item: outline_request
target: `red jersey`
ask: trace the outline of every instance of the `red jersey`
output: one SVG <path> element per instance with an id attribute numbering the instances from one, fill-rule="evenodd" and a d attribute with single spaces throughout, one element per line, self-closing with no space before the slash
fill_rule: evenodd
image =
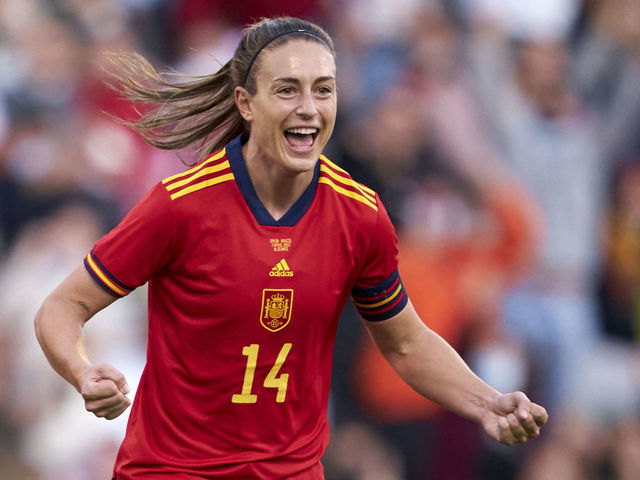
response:
<path id="1" fill-rule="evenodd" d="M 403 309 L 408 301 L 397 272 L 397 248 L 394 230 L 376 193 L 352 180 L 346 172 L 322 156 L 316 165 L 313 181 L 292 208 L 276 222 L 259 200 L 247 173 L 239 137 L 221 151 L 187 171 L 168 178 L 155 186 L 115 229 L 99 240 L 84 261 L 88 271 L 101 287 L 118 297 L 149 281 L 149 316 L 147 361 L 130 415 L 127 431 L 116 461 L 115 474 L 118 480 L 153 478 L 211 478 L 240 479 L 323 478 L 319 461 L 327 445 L 330 432 L 326 416 L 334 339 L 339 316 L 350 293 L 364 318 L 383 321 Z"/>

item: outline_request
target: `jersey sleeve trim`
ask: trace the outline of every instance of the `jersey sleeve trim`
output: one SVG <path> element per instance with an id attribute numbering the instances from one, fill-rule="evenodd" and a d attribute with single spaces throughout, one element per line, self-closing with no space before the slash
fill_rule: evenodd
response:
<path id="1" fill-rule="evenodd" d="M 367 320 L 372 321 L 381 321 L 392 317 L 404 309 L 408 301 L 408 297 L 405 290 L 397 268 L 387 279 L 376 285 L 364 288 L 358 287 L 354 287 L 352 291 L 352 296 L 354 304 L 362 317 Z"/>
<path id="2" fill-rule="evenodd" d="M 98 285 L 108 293 L 116 297 L 123 297 L 130 293 L 135 288 L 126 285 L 115 278 L 104 266 L 98 259 L 93 250 L 84 258 L 84 265 L 90 275 Z"/>

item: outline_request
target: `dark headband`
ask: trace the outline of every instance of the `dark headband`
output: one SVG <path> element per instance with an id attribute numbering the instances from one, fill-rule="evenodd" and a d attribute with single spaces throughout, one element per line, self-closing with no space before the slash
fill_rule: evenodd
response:
<path id="1" fill-rule="evenodd" d="M 310 36 L 315 38 L 325 45 L 331 52 L 331 48 L 324 39 L 310 31 L 303 29 L 297 29 L 293 30 L 289 30 L 281 33 L 275 36 L 267 41 L 255 52 L 250 61 L 247 69 L 243 79 L 242 86 L 244 87 L 246 86 L 246 82 L 251 71 L 253 65 L 258 56 L 262 50 L 274 41 L 279 38 L 286 35 L 293 34 L 302 34 Z"/>

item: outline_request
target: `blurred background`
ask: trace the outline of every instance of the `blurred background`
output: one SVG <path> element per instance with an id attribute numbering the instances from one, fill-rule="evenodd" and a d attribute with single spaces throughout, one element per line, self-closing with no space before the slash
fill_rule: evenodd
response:
<path id="1" fill-rule="evenodd" d="M 152 185 L 195 159 L 152 149 L 108 115 L 135 116 L 135 110 L 104 87 L 100 68 L 104 51 L 139 51 L 157 67 L 200 76 L 214 71 L 232 56 L 242 26 L 265 15 L 288 14 L 319 22 L 335 37 L 338 52 L 339 120 L 326 154 L 358 180 L 379 192 L 397 228 L 400 246 L 400 268 L 407 290 L 423 320 L 456 347 L 480 377 L 502 391 L 521 389 L 548 409 L 552 418 L 540 440 L 509 448 L 489 443 L 477 427 L 418 397 L 394 375 L 367 338 L 351 305 L 345 309 L 336 340 L 330 416 L 333 438 L 324 460 L 328 480 L 513 480 L 640 479 L 640 4 L 640 0 L 446 0 L 271 0 L 0 0 L 0 480 L 108 480 L 127 416 L 108 422 L 86 413 L 80 396 L 50 369 L 33 334 L 33 317 L 42 300 L 83 258 L 96 239 L 113 227 Z M 85 328 L 91 361 L 114 363 L 134 387 L 145 363 L 146 296 L 143 288 L 97 315 Z"/>

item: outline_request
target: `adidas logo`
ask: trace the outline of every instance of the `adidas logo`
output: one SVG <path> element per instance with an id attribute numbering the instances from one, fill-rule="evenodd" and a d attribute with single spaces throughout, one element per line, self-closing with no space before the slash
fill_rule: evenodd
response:
<path id="1" fill-rule="evenodd" d="M 284 258 L 274 266 L 269 273 L 269 276 L 276 277 L 291 277 L 295 274 L 290 268 L 287 263 Z"/>

